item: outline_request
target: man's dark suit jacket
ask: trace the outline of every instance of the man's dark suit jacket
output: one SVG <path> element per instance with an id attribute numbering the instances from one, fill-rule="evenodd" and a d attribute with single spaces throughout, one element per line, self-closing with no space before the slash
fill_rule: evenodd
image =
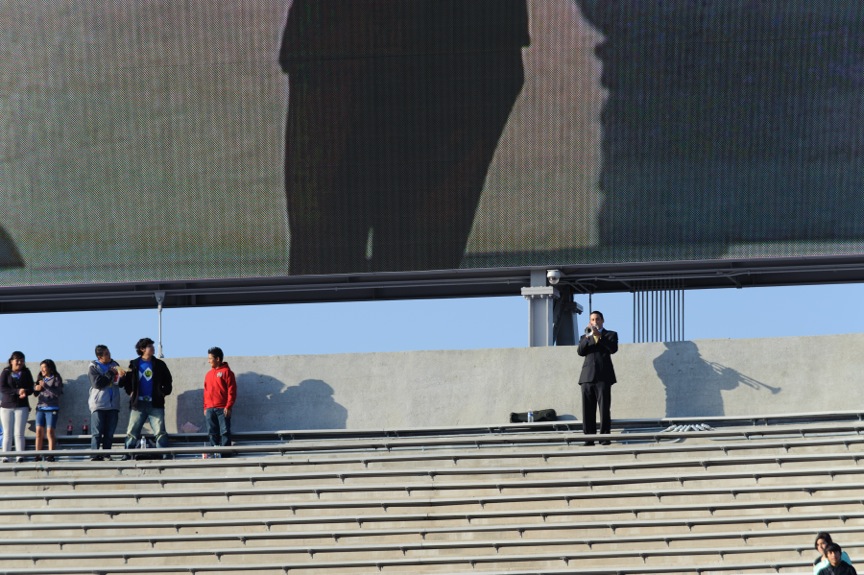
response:
<path id="1" fill-rule="evenodd" d="M 578 343 L 577 353 L 584 358 L 582 370 L 579 379 L 578 384 L 600 382 L 614 384 L 616 380 L 615 372 L 610 356 L 618 351 L 618 334 L 614 331 L 603 329 L 599 341 L 595 344 L 593 336 L 583 336 Z"/>

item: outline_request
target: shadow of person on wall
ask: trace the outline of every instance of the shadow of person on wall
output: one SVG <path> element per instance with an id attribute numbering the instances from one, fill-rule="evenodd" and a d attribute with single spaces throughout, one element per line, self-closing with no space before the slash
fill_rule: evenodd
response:
<path id="1" fill-rule="evenodd" d="M 695 342 L 665 342 L 666 350 L 653 361 L 654 367 L 665 388 L 666 394 L 666 417 L 676 417 L 723 416 L 725 412 L 721 391 L 733 390 L 741 385 L 778 394 L 782 388 L 770 386 L 726 366 L 706 360 L 701 355 Z"/>
<path id="2" fill-rule="evenodd" d="M 69 436 L 68 425 L 72 426 L 72 435 L 89 435 L 90 417 L 89 400 L 90 384 L 89 375 L 85 373 L 74 377 L 62 374 L 64 378 L 63 393 L 60 399 L 60 409 L 56 429 L 57 436 Z M 116 391 L 120 394 L 120 405 L 117 428 L 115 434 L 125 434 L 128 421 L 129 407 L 129 398 L 121 388 Z M 28 421 L 28 429 L 35 434 L 35 420 L 37 399 L 31 396 L 30 401 L 31 408 Z M 88 433 L 83 432 L 85 424 L 88 428 Z"/>
<path id="3" fill-rule="evenodd" d="M 177 396 L 176 423 L 176 428 L 178 432 L 189 433 L 199 432 L 206 433 L 206 427 L 203 409 L 203 388 L 187 390 Z M 232 416 L 232 429 L 236 429 L 234 419 Z"/>
<path id="4" fill-rule="evenodd" d="M 69 423 L 73 426 L 73 434 L 83 434 L 83 423 L 87 424 L 89 429 L 90 413 L 88 404 L 90 387 L 89 375 L 85 373 L 76 377 L 64 377 L 63 392 L 60 398 L 60 410 L 58 414 L 56 433 L 66 435 Z M 31 422 L 35 431 L 35 417 L 37 401 L 35 397 L 31 399 Z M 121 399 L 126 396 L 122 394 Z M 121 412 L 123 407 L 121 402 Z"/>
<path id="5" fill-rule="evenodd" d="M 312 379 L 303 380 L 297 386 L 289 386 L 280 380 L 271 376 L 252 372 L 237 374 L 237 399 L 232 415 L 232 431 L 269 431 L 299 429 L 345 429 L 347 421 L 347 409 L 335 402 L 333 388 L 324 381 Z M 188 423 L 198 426 L 201 433 L 206 431 L 203 413 L 203 389 L 195 389 L 179 394 L 177 402 L 177 429 L 181 430 Z"/>
<path id="6" fill-rule="evenodd" d="M 324 381 L 315 379 L 302 380 L 298 385 L 287 388 L 284 392 L 285 402 L 289 412 L 286 419 L 286 429 L 345 429 L 347 422 L 347 409 L 334 401 L 334 389 Z"/>

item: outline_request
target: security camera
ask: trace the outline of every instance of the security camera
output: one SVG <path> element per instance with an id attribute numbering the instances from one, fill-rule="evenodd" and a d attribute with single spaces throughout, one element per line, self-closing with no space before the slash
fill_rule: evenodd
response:
<path id="1" fill-rule="evenodd" d="M 547 279 L 549 284 L 554 286 L 558 284 L 563 276 L 562 271 L 555 269 L 547 271 Z"/>

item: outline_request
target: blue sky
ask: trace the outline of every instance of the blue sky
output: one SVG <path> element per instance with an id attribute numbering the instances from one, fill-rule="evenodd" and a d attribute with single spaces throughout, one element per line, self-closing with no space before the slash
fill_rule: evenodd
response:
<path id="1" fill-rule="evenodd" d="M 521 296 L 509 297 L 412 301 L 304 304 L 210 308 L 167 309 L 163 310 L 163 350 L 166 357 L 206 357 L 206 349 L 214 344 L 222 347 L 227 355 L 276 355 L 524 347 L 528 340 L 528 303 Z M 685 339 L 747 338 L 820 335 L 864 332 L 864 306 L 861 302 L 861 284 L 688 291 L 685 296 Z M 48 357 L 57 360 L 90 359 L 96 343 L 108 344 L 117 359 L 131 359 L 135 341 L 142 336 L 157 339 L 158 325 L 156 308 L 147 310 L 13 315 L 2 315 L 3 329 L 0 335 L 0 352 L 5 360 L 14 349 L 24 351 L 31 366 Z M 618 330 L 622 343 L 633 342 L 632 295 L 627 293 L 593 295 L 593 308 L 603 310 L 608 328 Z M 579 303 L 588 308 L 588 296 L 577 296 Z M 585 327 L 585 315 L 579 317 L 579 327 Z"/>

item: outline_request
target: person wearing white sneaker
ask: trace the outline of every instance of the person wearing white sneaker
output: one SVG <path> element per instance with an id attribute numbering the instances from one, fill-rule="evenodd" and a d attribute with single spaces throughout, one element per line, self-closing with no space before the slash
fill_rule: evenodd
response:
<path id="1" fill-rule="evenodd" d="M 20 351 L 14 351 L 9 358 L 8 365 L 0 374 L 0 420 L 4 432 L 2 446 L 4 452 L 10 452 L 14 438 L 15 450 L 22 453 L 25 449 L 25 431 L 30 409 L 28 396 L 34 393 L 34 380 L 32 374 L 25 364 L 25 355 Z M 23 461 L 23 457 L 19 456 L 16 461 Z M 7 456 L 3 462 L 9 461 Z"/>

